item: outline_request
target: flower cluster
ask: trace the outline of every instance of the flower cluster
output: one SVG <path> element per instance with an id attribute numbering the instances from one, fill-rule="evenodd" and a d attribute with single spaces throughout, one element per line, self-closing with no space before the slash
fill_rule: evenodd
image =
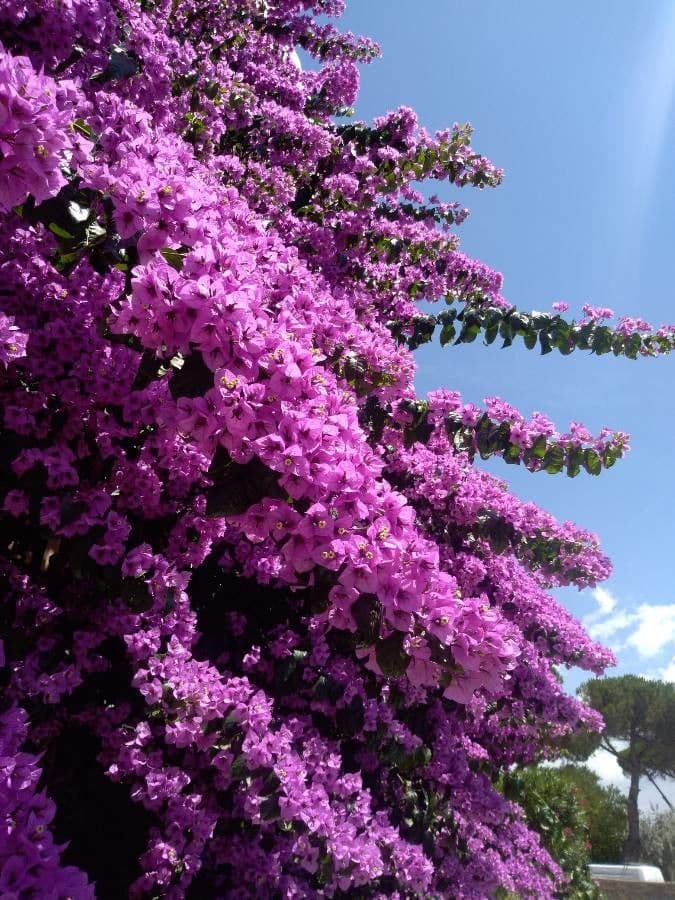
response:
<path id="1" fill-rule="evenodd" d="M 54 898 L 63 897 L 94 898 L 94 890 L 83 873 L 74 867 L 60 865 L 60 848 L 55 845 L 49 827 L 55 813 L 55 805 L 44 792 L 38 789 L 40 773 L 35 755 L 20 750 L 27 737 L 27 715 L 19 707 L 11 707 L 0 715 L 0 806 L 2 810 L 2 829 L 0 833 L 0 891 L 3 897 L 34 896 Z"/>
<path id="2" fill-rule="evenodd" d="M 66 182 L 64 171 L 79 155 L 87 152 L 91 145 L 69 133 L 75 90 L 74 84 L 64 80 L 57 81 L 36 71 L 26 57 L 13 57 L 0 44 L 0 211 L 5 212 L 26 200 L 29 195 L 38 203 L 57 193 Z"/>
<path id="3" fill-rule="evenodd" d="M 479 410 L 448 390 L 417 400 L 409 339 L 421 327 L 420 301 L 437 299 L 505 311 L 500 274 L 460 252 L 456 229 L 468 212 L 419 190 L 428 179 L 481 188 L 499 184 L 502 172 L 471 147 L 471 127 L 460 124 L 431 136 L 404 107 L 371 123 L 336 124 L 356 99 L 359 64 L 373 57 L 376 46 L 322 21 L 341 12 L 340 0 L 99 0 L 7 2 L 0 11 L 0 518 L 0 641 L 6 655 L 0 725 L 3 812 L 9 810 L 0 848 L 2 888 L 9 896 L 264 897 L 484 898 L 502 889 L 524 896 L 553 897 L 564 879 L 515 805 L 495 787 L 504 768 L 554 754 L 555 741 L 577 728 L 602 726 L 592 712 L 563 692 L 553 667 L 577 665 L 598 673 L 613 660 L 546 592 L 558 584 L 592 585 L 610 573 L 595 536 L 519 500 L 473 464 L 476 453 L 497 453 L 533 468 L 596 468 L 626 449 L 626 436 L 606 429 L 596 438 L 578 424 L 562 435 L 539 413 L 529 421 L 498 398 Z M 295 48 L 313 55 L 317 66 L 303 71 Z"/>
<path id="4" fill-rule="evenodd" d="M 7 317 L 4 313 L 0 312 L 0 360 L 5 368 L 14 359 L 25 356 L 26 347 L 28 336 L 19 329 L 14 323 L 13 317 Z"/>

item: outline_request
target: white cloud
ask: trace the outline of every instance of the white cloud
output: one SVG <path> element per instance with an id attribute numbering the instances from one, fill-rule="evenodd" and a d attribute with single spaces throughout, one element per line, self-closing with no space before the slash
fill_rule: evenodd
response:
<path id="1" fill-rule="evenodd" d="M 584 617 L 584 622 L 589 624 L 603 618 L 613 611 L 617 604 L 617 600 L 613 594 L 607 589 L 603 587 L 598 587 L 593 589 L 591 593 L 593 598 L 597 604 L 597 608 Z"/>
<path id="2" fill-rule="evenodd" d="M 601 587 L 597 587 L 592 592 L 599 608 L 597 613 L 606 614 L 611 612 L 617 606 L 617 601 L 613 594 L 608 589 Z"/>
<path id="3" fill-rule="evenodd" d="M 612 784 L 623 790 L 627 789 L 629 781 L 622 771 L 615 757 L 607 751 L 603 749 L 598 749 L 587 761 L 588 767 L 592 769 L 605 784 Z"/>
<path id="4" fill-rule="evenodd" d="M 662 668 L 655 673 L 650 675 L 649 677 L 656 678 L 666 682 L 675 682 L 675 656 L 673 656 L 669 663 L 668 663 Z"/>
<path id="5" fill-rule="evenodd" d="M 596 640 L 610 642 L 615 651 L 628 647 L 634 648 L 642 659 L 649 659 L 657 656 L 672 645 L 675 646 L 675 604 L 641 604 L 636 608 L 628 606 L 621 608 L 615 595 L 605 588 L 597 588 L 591 593 L 598 607 L 583 618 L 583 622 L 590 636 Z M 663 671 L 668 674 L 661 676 L 675 682 L 675 661 Z"/>
<path id="6" fill-rule="evenodd" d="M 611 617 L 600 621 L 591 621 L 587 618 L 584 622 L 591 637 L 597 640 L 603 640 L 609 638 L 617 632 L 625 629 L 638 620 L 635 615 L 620 611 L 611 615 Z"/>
<path id="7" fill-rule="evenodd" d="M 615 757 L 604 749 L 599 749 L 586 761 L 586 765 L 597 774 L 603 784 L 616 786 L 624 795 L 628 792 L 629 780 L 623 773 Z M 640 780 L 639 807 L 644 812 L 656 809 L 665 809 L 665 805 L 659 792 L 645 777 Z M 675 801 L 675 791 L 672 780 L 659 780 L 659 787 L 669 799 L 671 803 Z M 625 746 L 625 742 L 614 742 L 618 750 Z"/>
<path id="8" fill-rule="evenodd" d="M 675 642 L 675 604 L 665 605 L 656 605 L 642 604 L 637 611 L 636 620 L 639 627 L 627 638 L 626 643 L 635 647 L 641 657 L 646 657 L 656 656 L 669 645 Z"/>

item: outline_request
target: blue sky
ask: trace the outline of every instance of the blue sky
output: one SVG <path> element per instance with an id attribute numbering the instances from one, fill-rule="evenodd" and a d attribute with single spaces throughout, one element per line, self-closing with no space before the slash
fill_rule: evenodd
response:
<path id="1" fill-rule="evenodd" d="M 357 116 L 366 120 L 402 104 L 413 107 L 428 130 L 470 120 L 475 129 L 474 146 L 506 170 L 505 184 L 493 191 L 440 192 L 445 197 L 459 196 L 472 213 L 460 230 L 463 249 L 504 274 L 504 295 L 522 309 L 547 309 L 557 300 L 567 301 L 578 318 L 585 302 L 646 318 L 655 325 L 675 321 L 675 255 L 672 242 L 675 217 L 675 5 L 669 0 L 605 0 L 601 3 L 573 0 L 563 3 L 439 0 L 350 0 L 342 26 L 377 39 L 384 57 L 363 70 Z M 582 354 L 541 356 L 520 346 L 505 350 L 478 344 L 442 349 L 436 345 L 418 351 L 418 392 L 444 385 L 460 390 L 468 402 L 498 394 L 526 413 L 541 409 L 563 429 L 574 419 L 596 430 L 605 425 L 630 432 L 633 449 L 627 458 L 598 478 L 534 475 L 497 463 L 489 468 L 509 481 L 517 494 L 598 533 L 614 565 L 613 577 L 598 591 L 560 591 L 559 596 L 596 636 L 618 653 L 619 667 L 610 674 L 632 672 L 675 680 L 675 473 L 672 468 L 675 433 L 675 357 L 634 361 Z M 598 761 L 598 771 L 619 784 L 620 776 L 608 760 Z M 585 676 L 575 672 L 566 681 L 573 690 Z M 644 804 L 656 798 L 645 791 Z"/>

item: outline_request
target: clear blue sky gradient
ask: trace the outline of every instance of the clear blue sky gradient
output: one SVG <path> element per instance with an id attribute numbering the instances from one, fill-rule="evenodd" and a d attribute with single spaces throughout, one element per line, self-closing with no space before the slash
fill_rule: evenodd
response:
<path id="1" fill-rule="evenodd" d="M 401 104 L 413 107 L 429 131 L 463 120 L 475 125 L 475 147 L 507 171 L 504 184 L 496 190 L 439 191 L 444 198 L 459 196 L 472 213 L 460 230 L 463 249 L 504 273 L 504 295 L 522 309 L 549 309 L 553 301 L 566 300 L 579 318 L 583 302 L 612 307 L 619 314 L 641 315 L 656 325 L 675 321 L 673 223 L 675 219 L 675 124 L 672 103 L 675 80 L 675 6 L 668 0 L 543 3 L 538 0 L 460 2 L 456 0 L 352 0 L 341 25 L 379 41 L 384 58 L 363 69 L 357 116 L 367 120 Z M 594 431 L 605 425 L 630 432 L 633 448 L 628 457 L 598 478 L 533 475 L 498 462 L 489 468 L 508 480 L 521 497 L 532 499 L 561 519 L 570 519 L 598 533 L 615 569 L 607 587 L 617 600 L 617 610 L 630 615 L 641 605 L 675 604 L 675 477 L 672 466 L 675 432 L 674 357 L 631 361 L 576 352 L 568 358 L 515 347 L 507 350 L 477 344 L 443 349 L 436 344 L 418 351 L 418 389 L 421 394 L 442 384 L 460 390 L 469 402 L 497 393 L 526 413 L 541 409 L 563 429 L 571 420 L 582 421 Z M 625 642 L 632 632 L 627 627 L 604 642 L 618 647 L 619 672 L 656 673 L 668 665 L 675 649 L 672 641 L 655 654 L 643 655 Z M 558 595 L 581 618 L 597 609 L 592 593 L 564 590 Z M 579 673 L 567 679 L 571 689 L 584 677 Z"/>

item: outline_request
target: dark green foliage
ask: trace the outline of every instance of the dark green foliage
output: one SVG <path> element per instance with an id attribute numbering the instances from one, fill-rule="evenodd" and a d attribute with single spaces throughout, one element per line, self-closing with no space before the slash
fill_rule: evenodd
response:
<path id="1" fill-rule="evenodd" d="M 620 863 L 627 829 L 626 806 L 626 799 L 615 786 L 604 787 L 600 783 L 598 776 L 586 766 L 569 764 L 557 769 L 558 775 L 569 785 L 569 789 L 574 792 L 586 817 L 590 847 L 590 861 L 600 863 Z"/>
<path id="2" fill-rule="evenodd" d="M 65 275 L 71 271 L 83 257 L 87 256 L 96 272 L 104 273 L 113 268 L 128 272 L 137 257 L 133 240 L 122 240 L 116 233 L 112 217 L 111 201 L 92 189 L 79 187 L 76 179 L 63 187 L 57 196 L 48 199 L 36 206 L 31 196 L 16 211 L 32 225 L 42 224 L 56 237 L 56 247 L 52 256 L 52 262 L 57 271 Z M 89 126 L 82 120 L 76 120 L 74 127 L 76 131 L 90 138 L 94 137 Z"/>
<path id="3" fill-rule="evenodd" d="M 394 632 L 388 637 L 380 641 L 376 644 L 376 659 L 379 666 L 383 673 L 389 677 L 398 678 L 404 675 L 410 662 L 410 658 L 403 647 L 404 634 L 401 632 Z"/>
<path id="4" fill-rule="evenodd" d="M 539 833 L 543 845 L 564 871 L 569 880 L 568 886 L 557 895 L 561 898 L 569 898 L 575 900 L 599 900 L 600 894 L 590 876 L 588 869 L 590 854 L 588 820 L 576 792 L 570 789 L 569 780 L 554 768 L 532 767 L 510 773 L 503 778 L 503 791 L 506 796 L 523 807 L 528 825 Z"/>

